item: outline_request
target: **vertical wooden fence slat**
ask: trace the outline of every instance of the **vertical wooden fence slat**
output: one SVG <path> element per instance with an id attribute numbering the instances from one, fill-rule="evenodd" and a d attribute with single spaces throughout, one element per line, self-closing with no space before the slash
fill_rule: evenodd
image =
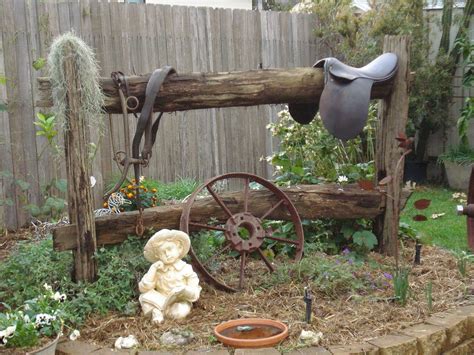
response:
<path id="1" fill-rule="evenodd" d="M 65 57 L 64 68 L 66 84 L 66 95 L 67 99 L 66 108 L 65 150 L 68 185 L 68 205 L 70 222 L 76 224 L 77 248 L 74 257 L 74 272 L 76 281 L 95 281 L 97 274 L 97 263 L 94 257 L 96 250 L 96 236 L 92 192 L 90 186 L 90 180 L 91 170 L 87 151 L 88 145 L 86 117 L 81 113 L 81 94 L 73 48 L 66 48 L 64 55 Z"/>
<path id="2" fill-rule="evenodd" d="M 94 188 L 94 198 L 97 206 L 98 202 L 101 202 L 104 189 L 110 181 L 112 176 L 113 155 L 111 139 L 110 139 L 112 131 L 110 125 L 109 115 L 103 115 L 104 125 L 104 130 L 99 147 L 99 151 L 95 159 L 98 161 L 100 169 L 101 178 L 100 182 L 101 184 Z M 120 70 L 114 64 L 115 61 L 113 47 L 113 37 L 111 31 L 111 7 L 109 3 L 101 2 L 99 7 L 100 11 L 101 41 L 103 57 L 101 59 L 100 66 L 103 74 L 101 75 L 108 77 L 115 70 Z M 97 174 L 94 170 L 92 174 Z"/>
<path id="3" fill-rule="evenodd" d="M 11 57 L 11 47 L 7 41 L 11 41 L 7 26 L 11 24 L 4 17 L 12 15 L 5 9 L 6 5 L 5 1 L 0 1 L 0 75 L 5 76 L 7 80 L 5 84 L 0 84 L 0 102 L 7 103 L 8 97 L 7 93 L 12 91 L 7 87 L 11 84 L 7 71 L 7 63 Z M 4 227 L 14 229 L 18 227 L 18 221 L 16 213 L 17 206 L 16 197 L 13 181 L 9 177 L 0 178 L 0 200 L 3 200 L 4 205 L 0 207 L 0 231 Z M 5 111 L 0 111 L 0 171 L 13 174 L 13 164 L 12 143 L 11 145 L 9 114 Z M 12 205 L 6 203 L 7 199 Z"/>
<path id="4" fill-rule="evenodd" d="M 4 37 L 5 65 L 5 75 L 10 79 L 7 83 L 7 92 L 9 107 L 10 136 L 13 167 L 12 172 L 16 180 L 23 180 L 30 184 L 29 188 L 23 192 L 18 184 L 12 185 L 15 195 L 17 222 L 19 227 L 27 222 L 27 214 L 23 207 L 28 203 L 38 203 L 40 198 L 35 129 L 32 122 L 34 115 L 31 76 L 31 55 L 28 44 L 26 17 L 26 5 L 25 0 L 12 1 L 6 0 L 4 4 L 4 25 L 8 35 Z"/>
<path id="5" fill-rule="evenodd" d="M 399 219 L 398 217 L 399 205 L 395 205 L 395 201 L 400 201 L 401 185 L 403 174 L 403 163 L 396 176 L 396 166 L 401 154 L 396 138 L 400 133 L 404 133 L 408 117 L 408 90 L 409 76 L 410 38 L 406 36 L 386 36 L 384 40 L 384 52 L 392 52 L 398 56 L 398 71 L 395 77 L 391 95 L 379 103 L 379 117 L 376 135 L 376 156 L 375 161 L 377 182 L 387 176 L 392 176 L 392 183 L 388 184 L 387 195 L 388 193 L 387 204 L 384 213 L 377 218 L 375 228 L 379 241 L 379 248 L 388 255 L 394 256 L 397 251 Z M 395 213 L 396 218 L 392 218 Z"/>

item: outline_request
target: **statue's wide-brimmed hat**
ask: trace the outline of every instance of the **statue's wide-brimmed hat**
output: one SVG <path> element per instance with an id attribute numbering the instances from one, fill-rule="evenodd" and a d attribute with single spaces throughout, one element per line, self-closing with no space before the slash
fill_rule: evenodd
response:
<path id="1" fill-rule="evenodd" d="M 144 256 L 149 262 L 154 263 L 160 259 L 157 252 L 161 244 L 167 241 L 178 243 L 180 243 L 182 247 L 182 251 L 179 257 L 181 259 L 186 256 L 189 251 L 190 247 L 190 239 L 188 235 L 184 232 L 178 230 L 174 230 L 162 229 L 151 237 L 146 244 L 144 248 Z"/>

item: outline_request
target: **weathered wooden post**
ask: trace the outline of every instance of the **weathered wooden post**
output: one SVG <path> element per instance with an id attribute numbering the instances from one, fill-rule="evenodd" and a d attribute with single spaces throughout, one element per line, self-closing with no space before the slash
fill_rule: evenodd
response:
<path id="1" fill-rule="evenodd" d="M 81 88 L 78 80 L 77 65 L 75 58 L 75 49 L 71 45 L 64 48 L 64 70 L 66 86 L 66 99 L 65 116 L 64 139 L 68 188 L 68 208 L 70 223 L 74 224 L 77 243 L 77 248 L 74 252 L 74 277 L 76 281 L 95 281 L 97 273 L 97 266 L 94 256 L 96 249 L 96 233 L 93 209 L 93 202 L 90 184 L 90 164 L 88 156 L 87 124 L 85 115 L 81 107 Z"/>
<path id="2" fill-rule="evenodd" d="M 410 38 L 406 36 L 386 36 L 384 40 L 384 52 L 392 52 L 398 56 L 398 71 L 394 79 L 391 94 L 380 101 L 379 112 L 379 117 L 376 138 L 376 155 L 375 162 L 377 182 L 387 176 L 392 176 L 392 182 L 387 187 L 387 204 L 382 214 L 377 217 L 375 229 L 378 236 L 380 251 L 393 256 L 397 253 L 397 238 L 399 223 L 399 203 L 401 194 L 403 171 L 403 164 L 395 177 L 397 163 L 402 154 L 396 138 L 400 133 L 404 133 L 407 124 L 409 99 L 408 95 L 410 74 L 409 68 L 410 46 Z"/>

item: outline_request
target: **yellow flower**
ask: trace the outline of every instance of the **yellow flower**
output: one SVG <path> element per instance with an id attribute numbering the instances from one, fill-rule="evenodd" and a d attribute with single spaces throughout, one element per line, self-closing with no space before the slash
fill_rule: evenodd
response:
<path id="1" fill-rule="evenodd" d="M 157 190 L 156 188 L 152 188 L 152 190 L 151 190 L 154 194 L 155 192 L 156 194 Z"/>
<path id="2" fill-rule="evenodd" d="M 108 208 L 108 203 L 106 202 L 104 202 L 103 205 L 104 208 Z"/>
<path id="3" fill-rule="evenodd" d="M 133 184 L 132 186 L 131 184 L 127 186 L 128 191 L 129 190 L 133 190 L 134 186 L 133 188 Z"/>
<path id="4" fill-rule="evenodd" d="M 134 197 L 134 194 L 132 193 L 128 193 L 127 196 L 130 200 L 131 199 Z"/>

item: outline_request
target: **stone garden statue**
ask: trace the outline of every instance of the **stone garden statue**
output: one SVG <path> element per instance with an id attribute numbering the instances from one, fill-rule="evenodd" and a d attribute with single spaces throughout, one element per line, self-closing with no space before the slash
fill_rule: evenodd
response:
<path id="1" fill-rule="evenodd" d="M 146 259 L 152 263 L 148 271 L 143 277 L 139 284 L 139 290 L 141 294 L 139 300 L 144 314 L 152 319 L 153 323 L 162 323 L 164 318 L 179 319 L 185 318 L 190 312 L 192 307 L 192 303 L 198 300 L 201 289 L 197 275 L 193 270 L 191 265 L 181 260 L 189 251 L 190 247 L 190 240 L 188 235 L 182 231 L 163 229 L 153 235 L 144 247 L 144 255 Z"/>

